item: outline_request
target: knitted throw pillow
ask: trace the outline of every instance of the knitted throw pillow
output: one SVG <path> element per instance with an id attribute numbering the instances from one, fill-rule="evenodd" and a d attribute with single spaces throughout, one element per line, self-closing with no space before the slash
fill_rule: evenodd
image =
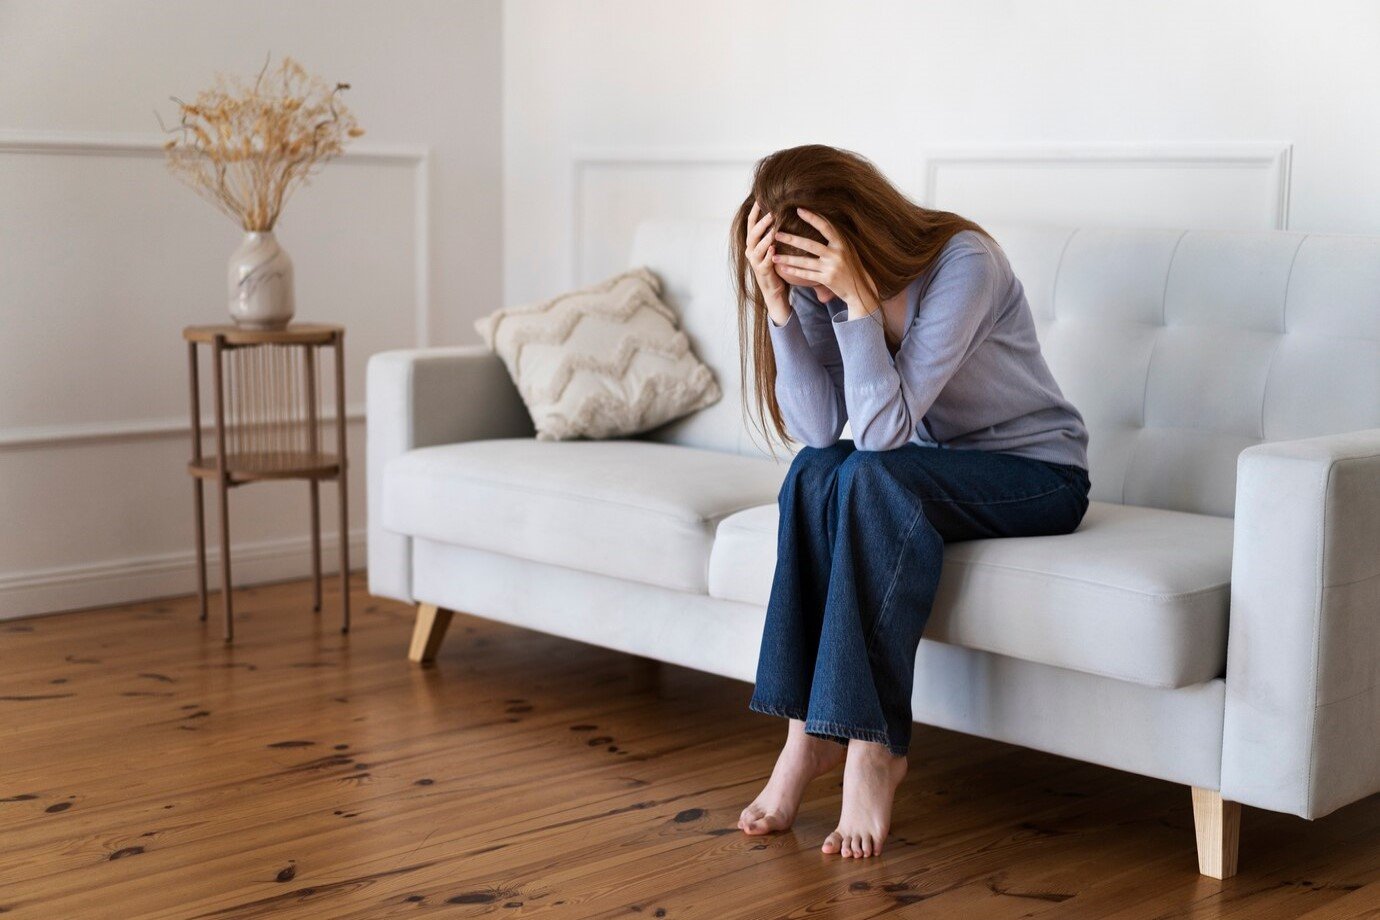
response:
<path id="1" fill-rule="evenodd" d="M 501 309 L 473 323 L 487 346 L 501 357 L 531 415 L 538 440 L 618 437 L 644 432 L 716 402 L 722 393 L 710 369 L 695 356 L 673 310 L 660 299 L 661 282 L 649 269 L 640 266 L 597 283 L 539 303 Z"/>

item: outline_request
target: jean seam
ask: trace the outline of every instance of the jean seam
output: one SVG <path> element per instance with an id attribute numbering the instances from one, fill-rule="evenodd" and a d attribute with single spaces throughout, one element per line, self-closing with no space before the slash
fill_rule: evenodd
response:
<path id="1" fill-rule="evenodd" d="M 804 722 L 807 733 L 823 734 L 838 738 L 862 740 L 885 745 L 892 754 L 903 755 L 907 753 L 906 749 L 892 743 L 889 733 L 883 730 L 853 726 L 827 720 L 809 719 L 806 711 L 792 707 L 760 702 L 754 697 L 748 702 L 749 709 L 760 713 L 793 719 Z"/>
<path id="2" fill-rule="evenodd" d="M 904 559 L 904 548 L 909 542 L 911 537 L 923 514 L 924 506 L 923 501 L 917 503 L 915 516 L 902 539 L 897 558 L 889 584 L 865 642 L 870 656 L 872 644 L 881 625 L 897 584 Z"/>
<path id="3" fill-rule="evenodd" d="M 892 743 L 889 732 L 882 730 L 857 727 L 835 722 L 815 719 L 805 721 L 805 729 L 807 733 L 824 734 L 843 737 L 885 745 L 891 753 L 902 757 L 908 750 Z"/>
<path id="4" fill-rule="evenodd" d="M 941 502 L 951 504 L 971 505 L 980 506 L 1006 504 L 1027 501 L 1047 497 L 1065 489 L 1070 489 L 1071 485 L 1066 482 L 1054 488 L 1041 493 L 1013 498 L 988 501 L 974 501 L 941 496 L 931 497 L 925 497 L 922 501 Z"/>
<path id="5" fill-rule="evenodd" d="M 754 697 L 748 703 L 748 709 L 764 714 L 772 715 L 801 721 L 805 721 L 807 711 L 794 707 L 782 706 L 760 702 Z"/>

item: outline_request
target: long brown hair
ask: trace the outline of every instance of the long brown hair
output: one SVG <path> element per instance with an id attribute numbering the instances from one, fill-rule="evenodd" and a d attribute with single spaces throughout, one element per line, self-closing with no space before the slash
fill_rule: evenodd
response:
<path id="1" fill-rule="evenodd" d="M 868 159 L 854 152 L 826 145 L 812 144 L 778 150 L 755 165 L 751 189 L 734 216 L 730 232 L 731 268 L 736 284 L 743 408 L 771 444 L 773 432 L 784 446 L 793 440 L 786 430 L 775 395 L 776 368 L 764 298 L 746 254 L 748 218 L 755 200 L 761 203 L 761 212 L 771 212 L 773 229 L 823 242 L 822 234 L 795 212 L 800 206 L 827 219 L 843 238 L 846 258 L 863 268 L 876 287 L 879 301 L 894 297 L 931 266 L 951 237 L 964 229 L 985 233 L 977 224 L 950 212 L 924 208 L 908 199 Z M 777 254 L 812 255 L 791 245 L 777 242 Z M 748 376 L 753 380 L 754 412 L 749 413 Z"/>

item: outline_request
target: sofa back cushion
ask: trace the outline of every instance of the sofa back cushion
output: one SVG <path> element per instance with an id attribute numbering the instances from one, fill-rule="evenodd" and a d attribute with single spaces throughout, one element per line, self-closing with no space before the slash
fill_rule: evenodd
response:
<path id="1" fill-rule="evenodd" d="M 1255 443 L 1380 427 L 1380 237 L 1313 234 L 1284 231 L 1239 232 L 1049 227 L 994 223 L 986 227 L 1003 247 L 1028 296 L 1047 362 L 1059 384 L 1087 421 L 1093 499 L 1226 516 L 1233 514 L 1237 454 Z M 727 222 L 696 220 L 651 220 L 637 227 L 631 262 L 650 266 L 664 280 L 666 301 L 678 311 L 696 349 L 717 375 L 725 397 L 709 409 L 652 432 L 647 437 L 715 449 L 757 454 L 761 449 L 748 431 L 742 411 Z"/>
<path id="2" fill-rule="evenodd" d="M 643 221 L 636 229 L 629 265 L 647 265 L 662 281 L 661 298 L 679 314 L 682 328 L 696 354 L 714 371 L 722 396 L 716 404 L 643 435 L 647 439 L 753 455 L 766 455 L 760 434 L 754 439 L 743 411 L 736 313 L 730 262 L 728 223 L 719 221 L 686 219 Z"/>

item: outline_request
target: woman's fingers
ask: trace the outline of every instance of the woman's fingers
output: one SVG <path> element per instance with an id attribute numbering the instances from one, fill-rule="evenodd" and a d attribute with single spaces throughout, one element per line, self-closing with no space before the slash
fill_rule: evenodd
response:
<path id="1" fill-rule="evenodd" d="M 784 281 L 776 271 L 772 258 L 775 254 L 774 237 L 772 231 L 773 217 L 770 212 L 763 212 L 755 198 L 749 214 L 749 225 L 746 232 L 746 253 L 757 281 L 757 285 L 767 300 L 770 313 L 772 305 L 781 306 L 784 300 Z"/>
<path id="2" fill-rule="evenodd" d="M 770 215 L 764 215 L 754 221 L 749 226 L 747 236 L 747 244 L 749 249 L 754 248 L 761 240 L 771 235 L 765 232 L 770 225 Z"/>
<path id="3" fill-rule="evenodd" d="M 833 246 L 837 234 L 829 221 L 821 216 L 804 208 L 797 207 L 796 209 L 801 218 L 805 220 L 821 232 L 829 246 Z"/>
<path id="4" fill-rule="evenodd" d="M 768 232 L 773 218 L 768 212 L 753 222 L 749 229 L 747 243 L 750 256 L 756 257 L 760 260 L 766 249 L 772 242 L 772 234 Z"/>
<path id="5" fill-rule="evenodd" d="M 861 286 L 872 291 L 874 299 L 877 295 L 876 284 L 863 272 L 860 280 L 845 250 L 842 237 L 827 218 L 805 208 L 797 207 L 796 212 L 825 238 L 827 246 L 809 238 L 781 232 L 774 234 L 777 240 L 814 254 L 813 256 L 774 256 L 777 267 L 788 266 L 790 271 L 829 289 L 847 300 L 850 293 Z"/>
<path id="6" fill-rule="evenodd" d="M 774 235 L 776 240 L 816 254 L 822 256 L 830 250 L 825 245 L 811 239 L 783 232 L 776 232 Z"/>
<path id="7" fill-rule="evenodd" d="M 773 235 L 770 231 L 770 223 L 754 246 L 752 250 L 754 257 L 761 261 L 763 260 L 769 249 L 774 248 L 774 242 Z M 769 221 L 771 218 L 765 218 Z"/>
<path id="8" fill-rule="evenodd" d="M 773 261 L 779 265 L 796 266 L 808 268 L 819 268 L 821 261 L 819 258 L 811 256 L 799 256 L 778 254 L 773 257 Z"/>
<path id="9" fill-rule="evenodd" d="M 782 255 L 773 255 L 773 262 L 779 267 L 787 267 L 793 272 L 800 275 L 818 279 L 825 283 L 834 277 L 831 263 L 819 257 Z"/>
<path id="10" fill-rule="evenodd" d="M 797 267 L 790 267 L 785 270 L 793 277 L 805 280 L 812 286 L 819 285 L 828 286 L 828 280 L 823 273 L 813 269 Z"/>

